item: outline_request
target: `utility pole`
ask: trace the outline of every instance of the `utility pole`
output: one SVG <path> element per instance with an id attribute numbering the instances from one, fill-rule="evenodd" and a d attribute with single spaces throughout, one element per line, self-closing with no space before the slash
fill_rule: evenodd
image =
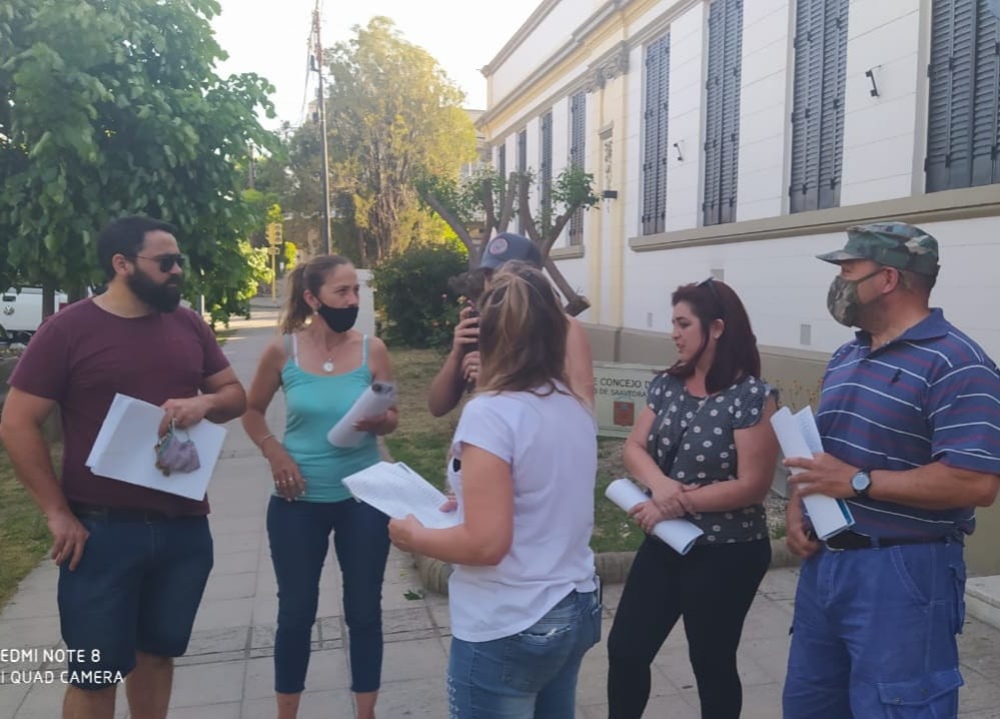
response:
<path id="1" fill-rule="evenodd" d="M 331 231 L 329 185 L 329 170 L 327 124 L 325 103 L 323 47 L 321 42 L 319 0 L 317 0 L 313 16 L 313 31 L 315 46 L 315 68 L 319 77 L 317 98 L 320 123 L 322 158 L 322 191 L 323 213 L 322 237 L 325 254 L 331 254 Z"/>

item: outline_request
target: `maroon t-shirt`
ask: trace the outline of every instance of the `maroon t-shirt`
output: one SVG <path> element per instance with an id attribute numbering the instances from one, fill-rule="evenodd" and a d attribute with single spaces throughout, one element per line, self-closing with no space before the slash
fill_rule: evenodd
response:
<path id="1" fill-rule="evenodd" d="M 205 379 L 230 366 L 209 327 L 198 314 L 180 306 L 174 313 L 157 313 L 137 318 L 123 318 L 110 314 L 89 299 L 77 302 L 45 320 L 30 341 L 8 382 L 26 393 L 54 400 L 60 405 L 64 447 L 62 462 L 62 488 L 67 500 L 94 505 L 162 511 L 180 515 L 206 515 L 209 510 L 207 499 L 198 501 L 93 474 L 85 464 L 116 392 L 160 406 L 167 400 L 195 397 Z M 151 461 L 155 460 L 151 447 L 135 449 L 149 452 Z"/>

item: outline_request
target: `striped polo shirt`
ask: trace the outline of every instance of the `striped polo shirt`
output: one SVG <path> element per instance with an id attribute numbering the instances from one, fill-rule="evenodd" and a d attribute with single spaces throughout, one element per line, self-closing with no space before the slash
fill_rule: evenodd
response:
<path id="1" fill-rule="evenodd" d="M 872 352 L 870 335 L 863 331 L 833 354 L 825 373 L 817 422 L 826 452 L 855 467 L 867 470 L 906 471 L 936 462 L 960 469 L 1000 475 L 1000 375 L 994 363 L 975 342 L 946 321 L 940 309 L 934 309 L 929 316 L 894 340 Z M 971 534 L 975 525 L 973 507 L 935 511 L 868 499 L 854 498 L 847 500 L 856 521 L 854 531 L 878 538 L 920 538 Z"/>

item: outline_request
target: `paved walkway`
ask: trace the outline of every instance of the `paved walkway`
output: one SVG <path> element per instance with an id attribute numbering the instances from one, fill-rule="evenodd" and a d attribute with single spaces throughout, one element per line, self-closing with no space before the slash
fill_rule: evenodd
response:
<path id="1" fill-rule="evenodd" d="M 277 594 L 265 533 L 264 510 L 271 487 L 266 465 L 237 422 L 229 424 L 229 435 L 210 492 L 216 552 L 215 566 L 197 621 L 187 656 L 178 661 L 170 719 L 256 719 L 274 716 L 272 660 Z M 393 550 L 386 573 L 383 601 L 386 645 L 379 715 L 382 719 L 447 717 L 444 680 L 449 638 L 447 599 L 423 593 L 409 557 Z M 786 569 L 769 572 L 747 620 L 739 661 L 745 692 L 744 719 L 778 719 L 796 570 Z M 302 719 L 351 717 L 352 709 L 340 595 L 340 580 L 333 554 L 324 575 L 308 680 L 300 714 Z M 22 582 L 19 592 L 0 615 L 0 649 L 61 647 L 55 597 L 57 570 L 47 560 Z M 971 618 L 961 639 L 966 686 L 962 694 L 962 718 L 1000 719 L 1000 632 Z M 653 693 L 646 716 L 674 719 L 698 719 L 698 702 L 682 632 L 678 627 L 655 661 Z M 57 719 L 63 690 L 57 682 L 16 685 L 9 682 L 10 666 L 0 665 L 9 678 L 0 688 L 0 719 Z M 249 382 L 264 343 L 272 335 L 276 312 L 261 308 L 254 321 L 233 323 L 239 331 L 224 348 L 244 382 Z M 588 653 L 580 676 L 578 718 L 605 718 L 606 648 L 603 642 Z M 606 587 L 605 638 L 621 587 Z M 272 428 L 281 428 L 283 411 L 279 396 L 268 415 Z M 123 691 L 119 693 L 118 717 L 128 717 Z M 31 664 L 19 668 L 60 670 L 58 665 Z"/>

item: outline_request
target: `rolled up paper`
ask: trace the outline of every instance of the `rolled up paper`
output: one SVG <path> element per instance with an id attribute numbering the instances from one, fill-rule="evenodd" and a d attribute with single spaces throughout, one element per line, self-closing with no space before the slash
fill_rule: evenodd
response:
<path id="1" fill-rule="evenodd" d="M 658 522 L 653 528 L 653 534 L 667 544 L 681 555 L 686 555 L 698 537 L 702 535 L 703 531 L 691 522 L 683 519 L 671 519 Z M 625 478 L 620 478 L 610 483 L 605 492 L 606 497 L 627 512 L 640 503 L 650 499 L 644 492 L 631 481 Z"/>
<path id="2" fill-rule="evenodd" d="M 366 433 L 355 429 L 353 425 L 362 420 L 376 417 L 391 408 L 395 403 L 395 389 L 393 384 L 382 382 L 374 382 L 358 399 L 343 417 L 327 434 L 328 441 L 336 447 L 345 448 L 355 447 L 361 442 Z"/>

